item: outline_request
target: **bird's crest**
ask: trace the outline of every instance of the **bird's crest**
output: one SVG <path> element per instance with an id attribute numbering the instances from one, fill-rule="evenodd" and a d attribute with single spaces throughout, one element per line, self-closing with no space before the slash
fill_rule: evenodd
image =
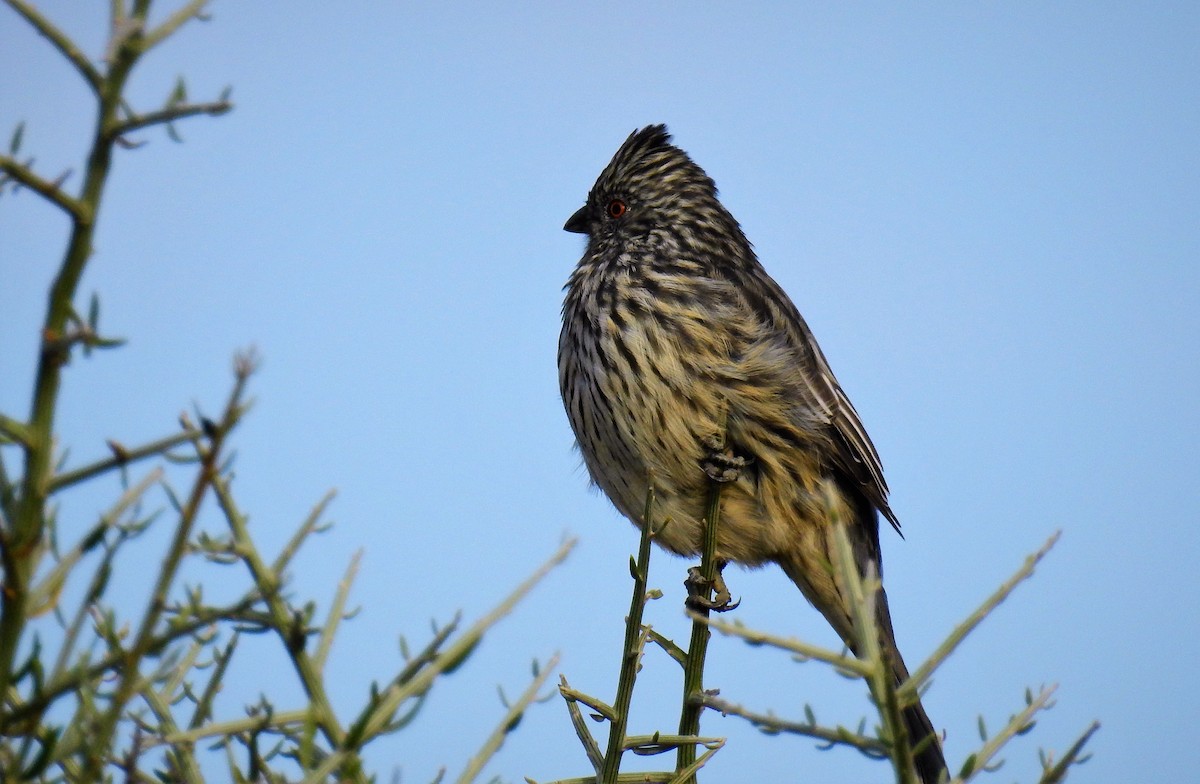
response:
<path id="1" fill-rule="evenodd" d="M 653 193 L 669 195 L 673 198 L 692 196 L 715 198 L 717 193 L 715 184 L 700 167 L 693 162 L 687 153 L 675 146 L 666 125 L 655 124 L 634 131 L 623 143 L 599 177 L 593 189 L 594 193 L 604 194 L 614 192 L 648 190 Z"/>

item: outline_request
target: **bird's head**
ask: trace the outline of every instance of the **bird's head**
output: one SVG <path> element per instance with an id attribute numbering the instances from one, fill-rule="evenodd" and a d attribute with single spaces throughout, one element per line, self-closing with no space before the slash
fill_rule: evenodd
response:
<path id="1" fill-rule="evenodd" d="M 597 179 L 588 196 L 587 203 L 570 217 L 563 228 L 567 231 L 586 234 L 595 241 L 616 241 L 645 236 L 656 229 L 669 228 L 681 229 L 732 220 L 717 199 L 716 186 L 703 170 L 682 150 L 672 144 L 666 125 L 650 125 L 632 133 L 622 145 Z"/>

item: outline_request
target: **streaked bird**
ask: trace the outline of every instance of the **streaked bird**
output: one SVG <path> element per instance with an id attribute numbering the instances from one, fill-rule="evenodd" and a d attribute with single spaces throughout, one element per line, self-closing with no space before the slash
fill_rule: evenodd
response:
<path id="1" fill-rule="evenodd" d="M 584 205 L 567 220 L 565 230 L 588 235 L 586 250 L 567 283 L 558 355 L 560 386 L 567 413 L 590 476 L 624 515 L 640 527 L 648 490 L 654 486 L 656 517 L 672 519 L 655 541 L 672 552 L 693 558 L 700 553 L 709 480 L 725 481 L 717 548 L 720 559 L 752 567 L 776 562 L 851 648 L 856 648 L 849 607 L 831 573 L 833 520 L 845 521 L 859 570 L 880 562 L 879 515 L 899 531 L 876 450 L 799 311 L 761 265 L 736 220 L 718 200 L 715 184 L 672 140 L 664 125 L 653 125 L 632 133 L 597 178 Z M 908 707 L 903 716 L 911 743 L 925 742 L 915 764 L 922 782 L 933 784 L 947 771 L 939 740 L 921 704 Z M 909 676 L 896 644 L 885 592 L 877 596 L 877 623 L 881 641 L 898 683 Z"/>

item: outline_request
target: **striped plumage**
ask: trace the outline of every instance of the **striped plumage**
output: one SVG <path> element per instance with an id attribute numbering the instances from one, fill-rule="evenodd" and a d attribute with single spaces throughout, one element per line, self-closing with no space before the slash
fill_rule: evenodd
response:
<path id="1" fill-rule="evenodd" d="M 677 554 L 696 557 L 700 549 L 708 476 L 703 466 L 724 426 L 726 448 L 751 462 L 724 490 L 717 548 L 720 558 L 749 566 L 777 562 L 846 642 L 852 639 L 850 617 L 829 572 L 832 516 L 846 520 L 860 569 L 880 561 L 878 513 L 900 530 L 889 504 L 880 460 L 858 417 L 799 312 L 760 264 L 734 217 L 719 203 L 714 182 L 671 141 L 661 124 L 632 133 L 600 175 L 583 206 L 564 228 L 589 235 L 586 251 L 567 283 L 558 356 L 561 393 L 590 476 L 628 519 L 640 525 L 649 482 L 654 481 L 656 517 L 672 519 L 655 541 Z M 880 591 L 878 623 L 898 679 L 908 677 L 892 632 L 885 594 Z M 936 738 L 917 761 L 924 782 L 934 782 L 945 767 Z M 914 743 L 934 732 L 919 704 L 905 714 Z"/>

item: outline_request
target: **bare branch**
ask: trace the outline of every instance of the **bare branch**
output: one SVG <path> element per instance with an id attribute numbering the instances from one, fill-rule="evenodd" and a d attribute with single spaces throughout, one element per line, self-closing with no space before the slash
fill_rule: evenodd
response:
<path id="1" fill-rule="evenodd" d="M 724 715 L 735 715 L 747 720 L 764 732 L 777 733 L 786 733 L 805 736 L 820 740 L 832 745 L 843 745 L 851 747 L 869 756 L 880 758 L 888 755 L 888 748 L 877 739 L 868 737 L 841 727 L 829 728 L 813 723 L 792 721 L 768 714 L 759 713 L 747 709 L 742 706 L 711 694 L 704 694 L 702 700 L 704 705 L 718 711 Z"/>
<path id="2" fill-rule="evenodd" d="M 1089 740 L 1100 728 L 1100 722 L 1093 722 L 1080 738 L 1071 746 L 1058 763 L 1046 769 L 1039 784 L 1055 784 L 1065 780 L 1068 768 L 1074 764 L 1080 764 L 1085 760 L 1081 756 L 1084 747 Z"/>
<path id="3" fill-rule="evenodd" d="M 81 202 L 63 192 L 61 188 L 61 179 L 54 181 L 44 179 L 36 174 L 27 166 L 6 155 L 0 155 L 0 170 L 10 179 L 30 189 L 61 209 L 77 222 L 84 222 L 87 214 Z M 1 186 L 4 179 L 0 179 Z"/>
<path id="4" fill-rule="evenodd" d="M 95 94 L 99 96 L 102 83 L 102 76 L 74 42 L 36 9 L 24 0 L 3 0 L 20 15 L 41 35 L 45 38 L 71 63 L 84 79 Z"/>
<path id="5" fill-rule="evenodd" d="M 193 18 L 202 18 L 202 12 L 209 0 L 192 0 L 171 14 L 161 25 L 145 34 L 143 47 L 147 51 L 171 35 L 181 26 Z"/>
<path id="6" fill-rule="evenodd" d="M 917 695 L 936 669 L 955 649 L 966 637 L 976 627 L 1022 582 L 1032 576 L 1035 567 L 1057 542 L 1061 536 L 1061 530 L 1054 533 L 1039 550 L 1027 557 L 1021 568 L 981 604 L 967 619 L 957 626 L 932 655 L 916 669 L 899 689 L 899 694 L 902 701 L 909 701 Z"/>
<path id="7" fill-rule="evenodd" d="M 549 676 L 557 668 L 560 656 L 556 653 L 536 675 L 517 701 L 510 706 L 506 714 L 479 750 L 468 762 L 466 767 L 458 780 L 458 784 L 469 784 L 476 779 L 486 764 L 499 749 L 508 733 L 512 731 L 521 718 L 524 712 L 537 697 L 538 692 Z"/>
<path id="8" fill-rule="evenodd" d="M 232 110 L 233 104 L 225 99 L 211 102 L 196 104 L 180 104 L 151 112 L 134 115 L 128 119 L 113 125 L 108 132 L 109 137 L 115 139 L 134 131 L 154 125 L 169 123 L 192 116 L 201 115 L 219 116 Z"/>
<path id="9" fill-rule="evenodd" d="M 1012 738 L 1027 728 L 1035 715 L 1046 707 L 1057 686 L 1053 685 L 1048 687 L 1043 687 L 1039 693 L 1031 699 L 1023 710 L 1011 718 L 1007 725 L 998 733 L 987 741 L 981 749 L 969 757 L 969 769 L 964 766 L 954 781 L 968 781 L 980 772 L 986 770 L 1003 746 Z"/>
<path id="10" fill-rule="evenodd" d="M 27 425 L 0 413 L 0 435 L 20 445 L 27 445 L 30 441 L 30 436 Z"/>
<path id="11" fill-rule="evenodd" d="M 202 431 L 195 429 L 189 429 L 184 432 L 155 441 L 133 449 L 127 449 L 116 442 L 110 441 L 109 446 L 114 456 L 99 460 L 74 470 L 57 475 L 49 482 L 49 494 L 53 494 L 61 490 L 115 468 L 125 466 L 139 460 L 165 452 L 173 447 L 189 442 L 195 442 L 203 436 Z"/>

